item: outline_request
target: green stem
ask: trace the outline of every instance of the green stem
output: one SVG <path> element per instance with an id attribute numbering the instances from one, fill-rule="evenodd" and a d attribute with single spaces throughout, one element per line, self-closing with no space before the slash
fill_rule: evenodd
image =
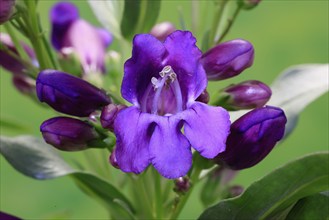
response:
<path id="1" fill-rule="evenodd" d="M 238 6 L 235 10 L 233 16 L 229 18 L 228 17 L 227 24 L 227 25 L 224 30 L 219 39 L 217 40 L 216 44 L 218 44 L 222 41 L 229 31 L 238 15 L 241 10 L 241 6 Z"/>
<path id="2" fill-rule="evenodd" d="M 21 44 L 16 37 L 16 36 L 10 24 L 9 23 L 5 23 L 3 24 L 7 32 L 10 36 L 11 39 L 14 44 L 16 49 L 17 49 L 19 55 L 22 59 L 27 61 L 30 60 L 30 59 L 27 54 L 23 48 Z"/>
<path id="3" fill-rule="evenodd" d="M 177 218 L 184 207 L 189 198 L 192 193 L 193 189 L 194 189 L 197 182 L 198 182 L 198 178 L 201 172 L 201 169 L 193 169 L 190 178 L 191 183 L 191 187 L 188 192 L 184 195 L 182 195 L 178 198 L 178 202 L 176 204 L 173 209 L 172 216 L 171 214 L 170 219 L 175 219 Z"/>
<path id="4" fill-rule="evenodd" d="M 157 172 L 155 169 L 151 169 L 153 170 L 153 174 L 155 182 L 155 191 L 154 196 L 155 194 L 156 211 L 156 219 L 162 219 L 163 215 L 163 199 L 162 192 L 161 181 L 161 177 Z"/>
<path id="5" fill-rule="evenodd" d="M 218 27 L 222 17 L 224 13 L 225 5 L 227 4 L 228 0 L 222 0 L 217 8 L 216 13 L 215 11 L 215 16 L 213 20 L 213 23 L 210 31 L 209 38 L 209 48 L 213 46 L 215 42 L 215 40 L 216 34 L 219 28 Z"/>

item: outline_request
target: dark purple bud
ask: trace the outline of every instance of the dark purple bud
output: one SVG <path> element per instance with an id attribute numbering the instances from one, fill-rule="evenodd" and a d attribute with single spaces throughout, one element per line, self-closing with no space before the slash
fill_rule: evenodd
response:
<path id="1" fill-rule="evenodd" d="M 19 91 L 24 94 L 30 95 L 35 93 L 36 85 L 36 81 L 31 78 L 27 76 L 21 75 L 14 75 L 12 79 L 12 81 L 14 85 L 17 89 Z"/>
<path id="2" fill-rule="evenodd" d="M 188 177 L 180 177 L 174 180 L 175 185 L 174 190 L 174 191 L 180 194 L 185 194 L 190 189 L 191 185 L 190 181 Z"/>
<path id="3" fill-rule="evenodd" d="M 119 169 L 119 167 L 115 154 L 115 147 L 111 154 L 109 158 L 109 161 L 111 165 L 115 168 Z"/>
<path id="4" fill-rule="evenodd" d="M 64 37 L 65 37 L 67 31 L 70 26 L 75 20 L 79 19 L 79 13 L 78 9 L 73 3 L 67 2 L 59 2 L 54 5 L 51 9 L 50 14 L 50 20 L 52 25 L 51 40 L 53 45 L 55 49 L 60 50 L 63 46 Z"/>
<path id="5" fill-rule="evenodd" d="M 59 112 L 75 116 L 86 117 L 93 112 L 98 109 L 111 103 L 110 99 L 103 90 L 99 89 L 91 84 L 79 78 L 66 73 L 55 70 L 48 69 L 40 72 L 37 78 L 36 85 L 37 95 L 40 101 L 46 103 Z"/>
<path id="6" fill-rule="evenodd" d="M 20 220 L 22 219 L 15 216 L 5 213 L 1 211 L 0 212 L 0 219 L 3 220 Z"/>
<path id="7" fill-rule="evenodd" d="M 16 58 L 9 54 L 9 53 L 13 53 L 15 56 L 19 57 L 19 55 L 9 35 L 4 33 L 0 33 L 0 66 L 1 66 L 5 69 L 14 74 L 19 74 L 21 75 L 26 74 L 26 70 L 27 68 L 22 61 Z M 31 59 L 31 60 L 26 62 L 32 62 L 33 65 L 38 66 L 38 65 L 35 54 L 32 48 L 31 48 L 27 45 L 23 43 L 20 43 L 27 54 Z"/>
<path id="8" fill-rule="evenodd" d="M 105 106 L 102 111 L 101 116 L 100 118 L 102 127 L 111 130 L 109 131 L 113 131 L 114 130 L 113 123 L 114 125 L 114 121 L 117 115 L 121 110 L 126 108 L 128 106 L 122 105 L 108 104 L 110 105 Z"/>
<path id="9" fill-rule="evenodd" d="M 257 6 L 260 2 L 262 0 L 239 0 L 238 2 L 239 6 L 246 10 L 252 9 Z"/>
<path id="10" fill-rule="evenodd" d="M 99 136 L 94 127 L 85 122 L 81 121 L 77 119 L 66 117 L 57 117 L 46 120 L 40 127 L 40 130 L 42 133 L 44 139 L 47 143 L 52 145 L 60 150 L 67 151 L 76 151 L 83 150 L 87 148 L 89 143 L 97 139 Z"/>
<path id="11" fill-rule="evenodd" d="M 158 40 L 163 41 L 164 41 L 169 34 L 173 33 L 176 29 L 176 28 L 173 23 L 167 22 L 164 22 L 157 24 L 151 29 L 150 34 L 157 38 Z"/>
<path id="12" fill-rule="evenodd" d="M 267 102 L 270 98 L 272 93 L 270 88 L 265 84 L 259 81 L 253 80 L 248 80 L 250 81 L 245 81 L 238 84 L 228 86 L 227 88 L 223 89 L 217 102 L 217 104 L 229 110 L 253 109 L 254 108 L 263 107 Z"/>
<path id="13" fill-rule="evenodd" d="M 230 187 L 229 191 L 230 195 L 230 197 L 235 197 L 241 195 L 243 193 L 244 189 L 242 186 L 236 185 L 231 187 Z"/>
<path id="14" fill-rule="evenodd" d="M 0 0 L 0 24 L 2 24 L 8 20 L 9 20 L 11 16 L 13 13 L 15 4 L 15 0 Z"/>
<path id="15" fill-rule="evenodd" d="M 209 95 L 209 94 L 206 89 L 205 89 L 196 100 L 197 101 L 207 104 L 208 103 L 210 98 Z"/>
<path id="16" fill-rule="evenodd" d="M 254 109 L 241 117 L 231 125 L 231 132 L 226 143 L 226 150 L 218 155 L 215 160 L 220 163 L 222 162 L 232 169 L 237 170 L 248 168 L 255 165 L 265 158 L 273 148 L 278 141 L 283 137 L 286 123 L 287 121 L 286 117 L 282 109 L 269 106 L 266 107 Z"/>
<path id="17" fill-rule="evenodd" d="M 237 39 L 226 42 L 220 44 L 212 48 L 202 55 L 201 62 L 206 72 L 208 80 L 221 80 L 233 77 L 239 74 L 244 70 L 249 67 L 253 64 L 254 54 L 254 50 L 252 44 L 249 42 L 241 39 Z"/>

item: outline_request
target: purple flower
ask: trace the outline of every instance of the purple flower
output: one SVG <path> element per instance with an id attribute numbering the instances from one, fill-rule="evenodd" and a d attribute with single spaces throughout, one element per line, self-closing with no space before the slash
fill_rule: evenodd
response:
<path id="1" fill-rule="evenodd" d="M 14 8 L 15 4 L 15 0 L 0 0 L 0 24 L 2 24 L 8 20 L 9 20 L 11 16 L 13 13 Z"/>
<path id="2" fill-rule="evenodd" d="M 218 155 L 215 160 L 220 163 L 224 162 L 228 166 L 232 169 L 237 170 L 248 168 L 258 163 L 267 156 L 268 153 L 272 150 L 275 145 L 284 135 L 285 125 L 287 121 L 286 117 L 283 111 L 279 108 L 268 106 L 256 109 L 255 109 L 242 116 L 231 125 L 231 132 L 227 139 L 227 146 L 226 150 Z"/>
<path id="3" fill-rule="evenodd" d="M 252 44 L 249 42 L 241 39 L 237 39 L 226 42 L 220 44 L 212 48 L 202 55 L 201 61 L 206 72 L 207 76 L 209 80 L 221 80 L 233 77 L 239 74 L 244 70 L 249 67 L 253 64 L 254 54 L 254 50 Z"/>
<path id="4" fill-rule="evenodd" d="M 1 211 L 0 212 L 0 219 L 3 220 L 21 220 L 21 218 L 14 216 L 10 214 L 5 213 Z"/>
<path id="5" fill-rule="evenodd" d="M 99 135 L 93 127 L 87 123 L 74 118 L 64 117 L 56 117 L 44 121 L 40 127 L 40 131 L 41 131 L 44 139 L 47 143 L 52 145 L 60 150 L 67 151 L 76 151 L 83 150 L 88 148 L 88 143 L 98 139 Z"/>
<path id="6" fill-rule="evenodd" d="M 94 27 L 84 20 L 80 19 L 78 9 L 74 4 L 67 2 L 61 2 L 54 5 L 51 10 L 50 15 L 51 25 L 52 23 L 51 41 L 54 47 L 60 52 L 66 48 L 72 48 L 78 56 L 85 73 L 105 72 L 105 59 L 106 49 L 112 41 L 112 37 L 110 33 L 104 29 L 101 29 Z"/>
<path id="7" fill-rule="evenodd" d="M 12 81 L 17 90 L 21 92 L 23 94 L 27 94 L 27 95 L 31 94 L 35 95 L 35 91 L 36 87 L 35 84 L 35 80 L 31 79 L 31 78 L 24 75 L 15 75 L 12 77 Z"/>
<path id="8" fill-rule="evenodd" d="M 192 156 L 191 147 L 200 152 L 203 157 L 213 158 L 219 153 L 224 151 L 226 139 L 229 132 L 230 123 L 227 111 L 220 107 L 214 107 L 195 101 L 207 86 L 207 79 L 203 68 L 199 61 L 202 54 L 195 44 L 196 40 L 189 31 L 176 31 L 167 37 L 163 43 L 150 34 L 144 34 L 136 35 L 133 41 L 132 57 L 124 64 L 124 74 L 121 92 L 123 97 L 134 105 L 118 112 L 114 125 L 114 131 L 117 138 L 116 156 L 120 169 L 125 172 L 141 173 L 151 163 L 161 175 L 167 178 L 176 178 L 186 175 L 192 164 Z M 180 131 L 184 129 L 184 134 Z"/>
<path id="9" fill-rule="evenodd" d="M 272 93 L 270 88 L 265 84 L 259 81 L 253 80 L 248 80 L 250 81 L 245 81 L 238 84 L 231 85 L 224 89 L 221 94 L 218 102 L 222 106 L 229 110 L 251 109 L 264 106 L 270 98 Z"/>
<path id="10" fill-rule="evenodd" d="M 17 51 L 9 35 L 4 33 L 0 33 L 0 66 L 7 70 L 15 75 L 25 75 L 26 73 L 27 68 L 25 64 L 20 60 L 15 58 L 9 54 L 8 54 L 7 50 L 13 53 L 18 56 L 19 56 Z M 33 65 L 38 66 L 38 62 L 37 62 L 35 54 L 32 48 L 31 48 L 27 45 L 23 43 L 20 43 L 27 54 L 31 59 L 30 61 Z"/>
<path id="11" fill-rule="evenodd" d="M 53 108 L 59 112 L 75 116 L 86 117 L 94 111 L 103 107 L 111 103 L 110 99 L 103 90 L 101 90 L 89 83 L 79 78 L 66 73 L 54 70 L 44 70 L 39 73 L 36 83 L 37 95 L 41 102 L 45 102 Z"/>

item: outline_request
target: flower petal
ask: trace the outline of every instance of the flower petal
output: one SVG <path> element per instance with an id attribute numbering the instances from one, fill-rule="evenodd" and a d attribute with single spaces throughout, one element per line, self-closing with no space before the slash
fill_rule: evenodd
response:
<path id="1" fill-rule="evenodd" d="M 116 149 L 115 153 L 118 164 L 121 170 L 125 172 L 133 172 L 137 174 L 141 172 L 148 166 L 150 162 L 149 149 L 149 143 L 150 135 L 148 132 L 150 127 L 152 123 L 152 118 L 149 114 L 141 113 L 139 109 L 135 107 L 129 107 L 119 112 L 115 120 L 114 125 L 114 132 L 117 138 L 116 143 Z"/>
<path id="2" fill-rule="evenodd" d="M 150 155 L 153 165 L 158 171 L 161 175 L 167 178 L 172 179 L 180 177 L 186 175 L 190 168 L 192 163 L 192 155 L 189 142 L 180 131 L 181 126 L 180 119 L 174 116 L 170 117 L 157 117 L 156 125 L 150 141 Z"/>
<path id="3" fill-rule="evenodd" d="M 124 75 L 121 90 L 122 95 L 126 100 L 135 105 L 138 106 L 143 95 L 151 81 L 151 77 L 158 77 L 161 70 L 162 70 L 163 66 L 162 62 L 166 53 L 165 49 L 161 42 L 151 35 L 147 34 L 140 34 L 135 36 L 133 42 L 133 46 L 132 57 L 128 60 L 126 62 L 124 66 Z"/>
<path id="4" fill-rule="evenodd" d="M 183 99 L 188 101 L 193 100 L 193 101 L 203 92 L 207 85 L 207 80 L 205 72 L 202 66 L 199 62 L 202 53 L 195 44 L 196 40 L 191 32 L 185 31 L 175 31 L 167 37 L 164 43 L 169 55 L 166 64 L 171 66 L 177 75 L 180 85 L 182 91 Z"/>
<path id="5" fill-rule="evenodd" d="M 200 152 L 203 157 L 210 159 L 215 157 L 219 153 L 224 151 L 226 147 L 226 140 L 230 130 L 230 124 L 229 115 L 227 111 L 220 107 L 212 107 L 205 104 L 199 102 L 195 102 L 190 108 L 189 110 L 183 112 L 183 117 L 185 121 L 184 130 L 185 135 L 191 144 L 193 148 Z"/>

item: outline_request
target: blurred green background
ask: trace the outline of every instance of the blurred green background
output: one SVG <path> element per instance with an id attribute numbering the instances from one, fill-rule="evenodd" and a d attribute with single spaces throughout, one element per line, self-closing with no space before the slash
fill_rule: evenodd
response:
<path id="1" fill-rule="evenodd" d="M 252 42 L 255 48 L 255 61 L 253 66 L 235 79 L 210 84 L 210 91 L 214 92 L 230 83 L 251 79 L 257 79 L 269 84 L 286 68 L 292 65 L 307 63 L 328 63 L 328 1 L 313 1 L 295 0 L 289 1 L 265 0 L 253 10 L 241 12 L 231 31 L 225 40 L 237 38 L 243 38 Z M 55 180 L 39 181 L 26 177 L 18 173 L 6 162 L 4 158 L 0 157 L 1 172 L 0 177 L 0 209 L 27 219 L 67 218 L 72 219 L 106 219 L 108 215 L 105 209 L 80 191 L 68 177 L 63 177 Z M 289 161 L 309 153 L 328 149 L 328 93 L 307 107 L 301 115 L 297 128 L 286 140 L 275 148 L 268 157 L 256 166 L 240 173 L 234 182 L 246 187 L 256 180 Z M 40 106 L 17 92 L 12 85 L 9 73 L 1 69 L 1 91 L 0 95 L 1 105 L 1 119 L 17 122 L 27 128 L 24 132 L 1 127 L 1 135 L 7 135 L 12 136 L 24 133 L 40 136 L 39 125 L 46 119 L 56 115 L 53 111 Z M 158 22 L 165 21 L 170 21 L 176 24 L 179 30 L 179 10 L 183 16 L 188 29 L 191 27 L 191 14 L 196 15 L 192 10 L 190 1 L 169 1 L 162 1 L 162 7 Z M 195 219 L 201 213 L 202 207 L 198 199 L 198 190 L 196 190 L 180 216 L 183 219 Z M 210 1 L 200 1 L 199 27 L 209 26 L 213 8 Z M 49 30 L 48 10 L 55 1 L 39 0 L 39 9 L 45 29 Z M 86 1 L 73 1 L 79 6 L 82 17 L 94 24 L 98 24 L 91 11 Z M 200 31 L 195 34 L 201 42 L 203 32 Z M 110 49 L 115 49 L 119 46 L 114 44 Z"/>

